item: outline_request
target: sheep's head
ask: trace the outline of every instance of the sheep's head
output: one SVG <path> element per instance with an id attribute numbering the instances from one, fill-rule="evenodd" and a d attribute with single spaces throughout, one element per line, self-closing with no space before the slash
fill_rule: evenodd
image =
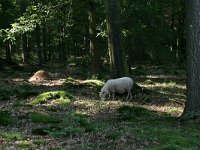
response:
<path id="1" fill-rule="evenodd" d="M 101 99 L 101 100 L 105 100 L 106 98 L 107 93 L 103 91 L 102 90 L 99 94 L 99 95 Z"/>

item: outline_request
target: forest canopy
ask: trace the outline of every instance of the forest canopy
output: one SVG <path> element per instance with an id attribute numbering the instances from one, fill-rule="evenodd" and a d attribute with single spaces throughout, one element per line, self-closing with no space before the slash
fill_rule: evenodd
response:
<path id="1" fill-rule="evenodd" d="M 93 6 L 93 9 L 95 20 L 94 24 L 96 32 L 96 49 L 100 58 L 104 59 L 108 59 L 108 54 L 106 20 L 105 6 L 104 1 L 98 0 L 89 0 L 85 1 L 71 0 L 44 0 L 40 1 L 24 0 L 1 0 L 0 5 L 0 43 L 1 59 L 6 59 L 9 63 L 11 59 L 17 62 L 21 62 L 46 63 L 55 60 L 61 63 L 67 63 L 68 58 L 72 56 L 79 57 L 87 57 L 91 58 L 89 27 L 90 26 L 88 12 Z M 171 63 L 181 63 L 185 62 L 185 34 L 184 30 L 185 22 L 185 9 L 184 2 L 180 0 L 175 1 L 171 0 L 158 1 L 152 0 L 137 0 L 133 1 L 129 0 L 122 0 L 120 3 L 120 19 L 122 34 L 122 46 L 128 59 L 129 65 L 140 63 L 152 63 L 156 64 Z"/>

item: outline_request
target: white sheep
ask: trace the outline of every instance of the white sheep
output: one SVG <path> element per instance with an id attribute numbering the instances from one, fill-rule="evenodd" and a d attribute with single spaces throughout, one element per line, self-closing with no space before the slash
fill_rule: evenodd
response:
<path id="1" fill-rule="evenodd" d="M 99 94 L 101 98 L 101 100 L 105 100 L 107 95 L 108 95 L 108 99 L 109 99 L 111 94 L 112 94 L 112 97 L 114 101 L 114 97 L 115 93 L 123 93 L 128 92 L 128 94 L 126 100 L 129 98 L 130 99 L 132 99 L 132 95 L 131 91 L 133 84 L 133 80 L 131 78 L 127 77 L 121 77 L 123 78 L 113 79 L 108 80 L 102 88 L 100 94 Z"/>

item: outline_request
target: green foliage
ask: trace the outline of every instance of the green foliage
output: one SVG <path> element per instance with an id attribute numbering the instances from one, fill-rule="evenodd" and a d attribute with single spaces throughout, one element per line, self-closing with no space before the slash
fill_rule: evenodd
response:
<path id="1" fill-rule="evenodd" d="M 78 135 L 87 132 L 94 132 L 96 129 L 93 123 L 94 122 L 89 121 L 85 115 L 77 114 L 78 113 L 73 113 L 69 116 L 66 117 L 68 118 L 65 118 L 63 123 L 62 126 L 60 126 L 58 125 L 45 128 L 37 128 L 32 130 L 33 135 L 34 134 L 41 135 L 47 135 L 47 134 L 54 137 L 66 137 Z"/>
<path id="2" fill-rule="evenodd" d="M 46 115 L 39 113 L 35 112 L 31 112 L 27 114 L 30 115 L 30 119 L 35 123 L 60 123 L 63 121 L 61 119 L 49 116 L 50 115 Z"/>
<path id="3" fill-rule="evenodd" d="M 187 149 L 177 145 L 173 145 L 169 144 L 158 148 L 151 148 L 147 150 L 187 150 Z"/>
<path id="4" fill-rule="evenodd" d="M 37 140 L 33 141 L 33 144 L 37 145 L 41 145 L 46 144 L 46 141 L 44 140 Z"/>
<path id="5" fill-rule="evenodd" d="M 20 143 L 19 146 L 20 149 L 26 149 L 31 146 L 31 143 L 26 141 L 24 141 Z"/>
<path id="6" fill-rule="evenodd" d="M 5 140 L 10 141 L 22 140 L 26 137 L 25 136 L 21 134 L 16 132 L 4 133 L 0 132 L 0 137 L 4 138 Z"/>
<path id="7" fill-rule="evenodd" d="M 123 106 L 117 109 L 118 116 L 118 120 L 125 121 L 136 121 L 142 119 L 148 118 L 148 115 L 149 117 L 152 113 L 152 112 L 142 107 L 133 107 L 127 106 Z"/>
<path id="8" fill-rule="evenodd" d="M 62 104 L 66 105 L 70 103 L 72 98 L 73 98 L 70 94 L 64 91 L 53 91 L 49 92 L 46 92 L 39 95 L 30 103 L 33 105 L 48 103 L 48 101 L 50 101 L 54 100 L 54 103 L 61 105 L 64 105 Z"/>
<path id="9" fill-rule="evenodd" d="M 15 119 L 8 113 L 10 112 L 4 111 L 0 111 L 0 125 L 9 125 L 14 123 L 15 121 Z"/>

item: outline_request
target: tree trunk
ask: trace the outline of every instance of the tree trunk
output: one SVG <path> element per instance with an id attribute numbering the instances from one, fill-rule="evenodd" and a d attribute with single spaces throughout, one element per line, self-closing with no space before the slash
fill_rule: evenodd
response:
<path id="1" fill-rule="evenodd" d="M 108 42 L 110 61 L 111 73 L 113 78 L 121 77 L 126 75 L 127 73 L 126 69 L 127 67 L 125 63 L 124 57 L 124 53 L 122 49 L 121 40 L 120 22 L 119 13 L 119 1 L 117 0 L 105 0 L 106 11 L 107 17 L 107 22 L 108 38 Z"/>
<path id="2" fill-rule="evenodd" d="M 8 64 L 12 65 L 13 63 L 11 56 L 11 45 L 9 41 L 6 41 L 5 44 L 6 56 L 6 60 Z"/>
<path id="3" fill-rule="evenodd" d="M 24 63 L 28 63 L 30 55 L 28 49 L 28 40 L 26 35 L 22 35 L 22 48 L 23 54 L 22 52 L 23 61 Z"/>
<path id="4" fill-rule="evenodd" d="M 94 2 L 91 0 L 89 2 L 89 31 L 90 43 L 90 47 L 91 61 L 92 77 L 92 78 L 96 78 L 100 68 L 100 59 L 96 44 L 96 33 L 95 20 L 95 16 L 94 11 L 95 13 L 94 6 Z"/>
<path id="5" fill-rule="evenodd" d="M 187 98 L 184 111 L 181 117 L 184 120 L 190 120 L 188 119 L 196 120 L 200 120 L 200 43 L 199 45 L 200 37 L 200 25 L 200 5 L 199 0 L 187 0 L 186 7 L 187 7 L 186 18 L 187 23 L 186 24 L 186 29 L 187 59 Z"/>
<path id="6" fill-rule="evenodd" d="M 36 41 L 37 49 L 38 63 L 40 65 L 44 64 L 43 63 L 42 49 L 40 44 L 41 38 L 40 29 L 39 25 L 37 25 L 36 30 Z"/>
<path id="7" fill-rule="evenodd" d="M 47 41 L 46 37 L 47 37 L 46 31 L 46 27 L 44 27 L 42 31 L 42 35 L 43 45 L 43 54 L 44 60 L 46 63 L 47 59 Z"/>

